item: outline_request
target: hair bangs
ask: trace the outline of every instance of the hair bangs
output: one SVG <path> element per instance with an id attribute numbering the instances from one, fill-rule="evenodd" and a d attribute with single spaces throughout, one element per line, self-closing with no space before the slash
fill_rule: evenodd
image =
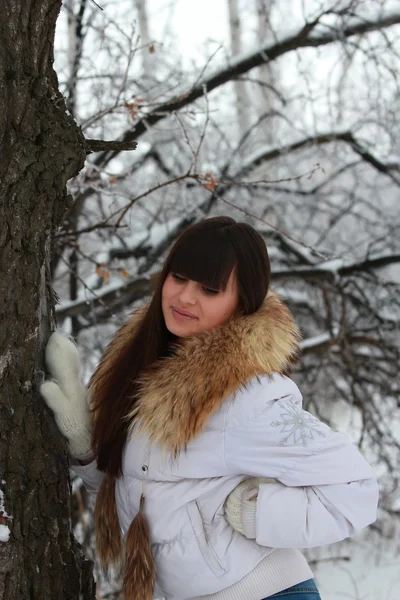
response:
<path id="1" fill-rule="evenodd" d="M 198 235 L 192 235 L 183 239 L 170 258 L 169 267 L 169 271 L 179 274 L 187 278 L 198 282 L 205 286 L 215 289 L 225 290 L 232 271 L 237 263 L 237 259 L 235 250 L 226 232 L 219 230 L 213 230 L 204 235 L 204 232 L 196 232 Z"/>

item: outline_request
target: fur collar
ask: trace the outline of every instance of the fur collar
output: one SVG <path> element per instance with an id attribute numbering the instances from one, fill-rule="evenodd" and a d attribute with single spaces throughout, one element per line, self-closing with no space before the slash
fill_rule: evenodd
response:
<path id="1" fill-rule="evenodd" d="M 140 378 L 140 396 L 136 406 L 129 415 L 131 427 L 138 423 L 138 431 L 146 430 L 152 441 L 160 443 L 165 450 L 169 450 L 174 456 L 202 431 L 210 417 L 218 408 L 226 397 L 255 376 L 285 371 L 299 348 L 299 332 L 288 309 L 276 295 L 269 293 L 260 309 L 255 313 L 233 319 L 225 325 L 191 338 L 182 339 L 175 353 L 170 357 L 158 361 L 145 371 Z"/>
<path id="2" fill-rule="evenodd" d="M 237 390 L 253 377 L 283 371 L 287 368 L 299 349 L 299 332 L 288 309 L 276 295 L 270 292 L 257 312 L 250 315 L 238 317 L 219 327 L 194 337 L 182 339 L 173 355 L 158 361 L 145 370 L 139 380 L 139 398 L 134 409 L 127 416 L 132 430 L 136 424 L 135 431 L 146 430 L 152 442 L 157 442 L 174 456 L 203 430 L 212 414 L 216 411 L 226 397 Z M 101 387 L 108 378 L 118 360 L 121 351 L 133 337 L 148 307 L 143 306 L 123 325 L 107 349 L 90 382 L 92 394 Z"/>

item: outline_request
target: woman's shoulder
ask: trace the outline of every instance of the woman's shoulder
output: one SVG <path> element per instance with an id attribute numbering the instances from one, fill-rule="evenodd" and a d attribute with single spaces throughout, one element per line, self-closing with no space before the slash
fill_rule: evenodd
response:
<path id="1" fill-rule="evenodd" d="M 254 377 L 243 384 L 233 395 L 229 406 L 228 415 L 228 423 L 232 425 L 239 423 L 243 424 L 247 420 L 255 419 L 262 413 L 267 412 L 275 406 L 279 401 L 288 400 L 301 410 L 302 404 L 302 396 L 298 387 L 294 381 L 285 375 L 279 373 L 275 373 L 271 375 L 265 375 Z"/>
<path id="2" fill-rule="evenodd" d="M 254 402 L 259 402 L 264 403 L 270 401 L 270 402 L 278 400 L 282 398 L 291 396 L 296 403 L 302 404 L 302 395 L 296 383 L 289 377 L 280 373 L 274 373 L 271 375 L 265 375 L 253 377 L 239 388 L 237 396 L 241 395 L 248 400 L 250 399 Z"/>

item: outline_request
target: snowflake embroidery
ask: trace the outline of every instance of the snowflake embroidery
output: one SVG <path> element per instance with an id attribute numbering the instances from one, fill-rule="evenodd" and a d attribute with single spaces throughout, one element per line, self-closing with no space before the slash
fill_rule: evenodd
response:
<path id="1" fill-rule="evenodd" d="M 282 420 L 272 422 L 270 426 L 277 427 L 281 427 L 280 433 L 288 434 L 280 440 L 280 445 L 284 445 L 291 441 L 295 445 L 301 445 L 304 447 L 308 447 L 308 441 L 316 438 L 317 436 L 325 438 L 326 434 L 320 429 L 324 426 L 319 420 L 309 413 L 304 411 L 291 401 L 286 399 L 285 406 L 282 406 L 283 412 L 279 413 Z"/>

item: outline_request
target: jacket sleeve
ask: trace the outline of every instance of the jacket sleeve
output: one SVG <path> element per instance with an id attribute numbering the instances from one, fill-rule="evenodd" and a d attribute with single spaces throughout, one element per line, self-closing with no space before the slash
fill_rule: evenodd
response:
<path id="1" fill-rule="evenodd" d="M 97 494 L 99 488 L 102 481 L 104 477 L 104 473 L 98 470 L 95 459 L 87 464 L 80 464 L 78 460 L 71 457 L 70 460 L 70 468 L 78 477 L 82 479 L 84 485 L 88 493 L 93 494 Z"/>
<path id="2" fill-rule="evenodd" d="M 378 497 L 378 488 L 375 474 L 357 449 L 345 435 L 333 431 L 301 407 L 302 397 L 296 385 L 290 380 L 280 376 L 274 384 L 264 379 L 259 383 L 250 387 L 247 392 L 247 410 L 241 413 L 240 401 L 238 410 L 233 409 L 234 418 L 227 421 L 225 431 L 225 462 L 232 474 L 274 478 L 276 483 L 260 484 L 256 507 L 256 541 L 263 546 L 279 548 L 303 548 L 319 546 L 340 541 L 353 535 L 376 520 Z"/>

